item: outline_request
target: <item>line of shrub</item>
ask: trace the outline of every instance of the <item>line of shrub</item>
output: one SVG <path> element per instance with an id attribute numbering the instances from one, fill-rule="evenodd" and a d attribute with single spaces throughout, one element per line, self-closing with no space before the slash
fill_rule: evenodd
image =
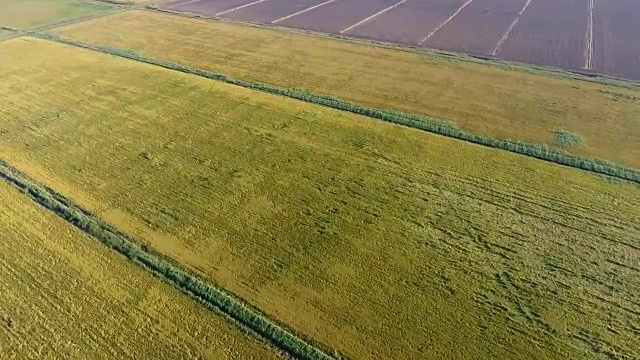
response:
<path id="1" fill-rule="evenodd" d="M 161 257 L 150 252 L 108 225 L 103 223 L 52 190 L 36 184 L 0 159 L 0 177 L 14 186 L 44 207 L 52 211 L 82 231 L 125 256 L 130 260 L 170 283 L 183 292 L 194 298 L 211 309 L 224 315 L 238 323 L 249 331 L 262 337 L 279 349 L 289 354 L 294 358 L 308 360 L 329 360 L 334 359 L 315 346 L 297 336 L 270 320 L 264 315 L 228 292 L 209 284 Z"/>
<path id="2" fill-rule="evenodd" d="M 640 183 L 640 170 L 629 167 L 602 159 L 572 155 L 560 150 L 550 148 L 545 144 L 530 143 L 516 140 L 497 139 L 467 132 L 459 129 L 453 124 L 426 116 L 372 108 L 360 106 L 331 96 L 314 94 L 301 90 L 277 87 L 270 85 L 250 82 L 233 78 L 225 75 L 198 69 L 193 69 L 182 64 L 149 58 L 145 57 L 134 51 L 106 46 L 97 46 L 62 38 L 53 34 L 43 33 L 32 33 L 37 37 L 87 49 L 101 52 L 177 71 L 223 82 L 251 89 L 288 97 L 307 102 L 353 113 L 437 134 L 485 146 L 504 150 L 523 155 L 559 164 L 638 183 Z"/>

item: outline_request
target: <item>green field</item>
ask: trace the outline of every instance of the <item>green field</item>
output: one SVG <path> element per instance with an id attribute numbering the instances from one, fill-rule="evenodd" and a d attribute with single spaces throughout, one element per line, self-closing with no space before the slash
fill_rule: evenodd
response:
<path id="1" fill-rule="evenodd" d="M 231 322 L 211 312 L 197 303 L 82 233 L 54 214 L 44 209 L 4 181 L 0 181 L 0 307 L 0 354 L 3 359 L 187 359 L 286 359 L 280 353 L 248 335 Z"/>
<path id="2" fill-rule="evenodd" d="M 78 18 L 106 11 L 110 9 L 108 6 L 76 0 L 0 0 L 0 26 L 23 29 L 27 29 L 71 19 Z"/>
<path id="3" fill-rule="evenodd" d="M 355 359 L 381 358 L 542 359 L 640 356 L 638 312 L 640 245 L 640 187 L 609 181 L 591 174 L 334 110 L 32 38 L 20 38 L 0 43 L 0 94 L 6 103 L 0 108 L 0 157 L 137 239 L 241 297 L 299 333 Z M 38 57 L 22 56 L 37 51 Z"/>
<path id="4" fill-rule="evenodd" d="M 370 45 L 316 37 L 283 30 L 258 28 L 225 22 L 209 21 L 147 11 L 129 11 L 58 29 L 54 32 L 64 37 L 89 43 L 127 49 L 148 57 L 170 61 L 250 81 L 332 95 L 361 105 L 427 115 L 454 123 L 461 129 L 480 135 L 503 139 L 513 139 L 543 144 L 575 154 L 601 158 L 640 169 L 640 89 L 622 86 L 606 85 L 514 69 L 508 69 L 431 54 L 393 50 Z M 571 147 L 558 142 L 554 132 L 564 129 L 581 137 L 584 141 Z"/>

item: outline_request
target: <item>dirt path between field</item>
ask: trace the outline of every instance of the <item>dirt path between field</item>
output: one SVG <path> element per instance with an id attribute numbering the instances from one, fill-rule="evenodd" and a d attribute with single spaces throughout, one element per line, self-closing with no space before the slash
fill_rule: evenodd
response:
<path id="1" fill-rule="evenodd" d="M 588 19 L 587 28 L 586 32 L 587 46 L 585 50 L 585 69 L 589 70 L 593 68 L 594 41 L 593 13 L 594 9 L 594 0 L 589 0 L 589 12 Z"/>
<path id="2" fill-rule="evenodd" d="M 492 53 L 492 56 L 497 56 L 498 53 L 501 49 L 503 45 L 506 41 L 518 23 L 519 23 L 520 19 L 530 4 L 532 0 L 527 0 L 527 1 L 512 23 L 508 30 L 506 31 L 504 35 L 498 43 Z"/>
<path id="3" fill-rule="evenodd" d="M 422 40 L 418 45 L 422 45 L 438 32 L 441 29 L 458 15 L 465 8 L 473 2 L 473 0 L 469 0 L 465 3 L 459 8 L 448 18 Z"/>

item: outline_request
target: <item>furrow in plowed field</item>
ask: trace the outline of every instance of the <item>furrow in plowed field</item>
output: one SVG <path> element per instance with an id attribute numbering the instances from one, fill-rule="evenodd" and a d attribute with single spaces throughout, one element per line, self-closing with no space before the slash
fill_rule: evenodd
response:
<path id="1" fill-rule="evenodd" d="M 474 0 L 469 6 L 464 9 L 450 22 L 426 42 L 424 46 L 438 49 L 485 55 L 492 55 L 494 49 L 527 0 Z"/>
<path id="2" fill-rule="evenodd" d="M 317 6 L 329 0 L 270 0 L 265 2 L 260 3 L 226 14 L 225 17 L 240 20 L 269 23 Z"/>
<path id="3" fill-rule="evenodd" d="M 637 186 L 613 183 L 590 174 L 362 117 L 146 65 L 36 39 L 15 39 L 1 44 L 0 92 L 6 103 L 0 110 L 0 156 L 42 183 L 71 198 L 101 218 L 243 298 L 300 333 L 355 359 L 476 358 L 578 358 L 586 353 L 638 356 L 637 324 L 633 315 L 640 312 L 638 266 L 640 259 L 640 191 Z"/>
<path id="4" fill-rule="evenodd" d="M 385 13 L 359 26 L 348 32 L 348 35 L 365 38 L 402 44 L 413 45 L 418 45 L 427 35 L 433 31 L 467 1 L 465 0 L 409 0 L 390 11 Z"/>
<path id="5" fill-rule="evenodd" d="M 399 2 L 401 0 L 369 0 L 363 3 L 351 0 L 336 0 L 335 2 L 329 3 L 315 9 L 279 22 L 279 25 L 337 34 L 355 24 L 382 10 L 391 6 Z"/>
<path id="6" fill-rule="evenodd" d="M 177 0 L 160 5 L 166 9 L 191 13 L 195 13 L 207 16 L 213 16 L 221 12 L 228 11 L 237 7 L 251 3 L 255 0 Z"/>

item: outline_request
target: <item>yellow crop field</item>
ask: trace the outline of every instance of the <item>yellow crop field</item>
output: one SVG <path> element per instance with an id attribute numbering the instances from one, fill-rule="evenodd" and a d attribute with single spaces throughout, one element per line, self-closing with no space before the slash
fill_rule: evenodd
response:
<path id="1" fill-rule="evenodd" d="M 604 356 L 639 357 L 638 322 L 640 287 L 640 188 L 567 168 L 273 95 L 253 91 L 128 60 L 32 38 L 11 39 L 0 44 L 0 94 L 4 102 L 0 110 L 0 157 L 133 237 L 215 282 L 301 334 L 354 359 L 560 359 Z"/>
<path id="2" fill-rule="evenodd" d="M 0 305 L 0 358 L 5 359 L 269 359 L 285 358 L 279 353 L 244 333 L 235 325 L 212 313 L 205 308 L 83 234 L 49 211 L 45 210 L 5 182 L 0 180 Z"/>
<path id="3" fill-rule="evenodd" d="M 543 143 L 562 148 L 556 141 L 555 131 L 565 129 L 582 137 L 585 143 L 565 149 L 574 154 L 598 157 L 640 168 L 640 91 L 500 68 L 433 55 L 412 53 L 276 30 L 258 28 L 223 22 L 207 21 L 147 11 L 132 11 L 58 29 L 56 33 L 65 37 L 94 44 L 102 44 L 134 50 L 145 56 L 167 60 L 252 81 L 328 94 L 363 105 L 429 115 L 452 122 L 463 129 L 487 136 Z"/>
<path id="4" fill-rule="evenodd" d="M 85 16 L 109 10 L 110 6 L 76 0 L 0 0 L 0 26 L 25 29 Z"/>

